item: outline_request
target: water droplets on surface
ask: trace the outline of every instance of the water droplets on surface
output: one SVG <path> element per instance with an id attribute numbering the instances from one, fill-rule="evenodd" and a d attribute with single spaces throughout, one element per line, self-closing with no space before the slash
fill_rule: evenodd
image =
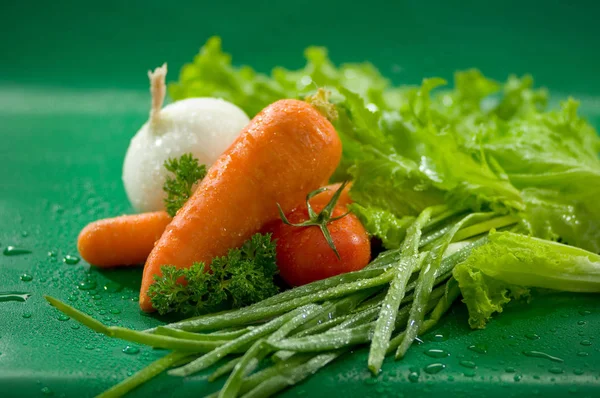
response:
<path id="1" fill-rule="evenodd" d="M 31 274 L 27 273 L 23 273 L 20 277 L 20 280 L 24 282 L 29 282 L 33 280 L 33 276 Z"/>
<path id="2" fill-rule="evenodd" d="M 467 348 L 469 349 L 480 354 L 487 354 L 487 346 L 482 344 L 474 344 L 476 345 L 471 345 Z"/>
<path id="3" fill-rule="evenodd" d="M 523 379 L 521 378 L 524 377 L 520 374 L 515 374 L 513 378 L 513 380 L 516 382 L 518 382 Z"/>
<path id="4" fill-rule="evenodd" d="M 15 256 L 19 255 L 30 254 L 31 252 L 32 251 L 22 248 L 20 248 L 10 245 L 3 249 L 3 254 L 7 256 Z"/>
<path id="5" fill-rule="evenodd" d="M 57 317 L 58 320 L 63 322 L 66 321 L 70 320 L 70 317 L 64 314 L 59 314 Z"/>
<path id="6" fill-rule="evenodd" d="M 470 369 L 474 369 L 477 367 L 475 363 L 476 362 L 466 360 L 462 360 L 458 363 L 462 366 Z"/>
<path id="7" fill-rule="evenodd" d="M 63 261 L 65 264 L 72 265 L 79 263 L 80 259 L 78 256 L 67 254 L 63 259 Z"/>
<path id="8" fill-rule="evenodd" d="M 432 336 L 432 340 L 438 342 L 442 342 L 447 340 L 448 339 L 447 336 L 446 336 L 442 334 L 434 334 L 436 335 Z"/>
<path id="9" fill-rule="evenodd" d="M 552 368 L 548 369 L 549 372 L 555 374 L 560 374 L 564 373 L 564 370 L 562 368 L 558 367 L 550 367 Z"/>
<path id="10" fill-rule="evenodd" d="M 129 345 L 124 348 L 123 348 L 122 352 L 126 354 L 133 355 L 139 353 L 140 351 L 139 347 L 133 346 L 129 346 Z"/>
<path id="11" fill-rule="evenodd" d="M 43 393 L 42 394 L 49 396 L 49 395 L 53 395 L 55 393 L 48 387 L 44 387 L 39 390 Z"/>
<path id="12" fill-rule="evenodd" d="M 22 315 L 23 318 L 27 319 L 31 318 L 32 314 L 31 312 L 24 312 Z"/>
<path id="13" fill-rule="evenodd" d="M 0 302 L 12 301 L 25 302 L 30 296 L 31 298 L 31 294 L 23 292 L 0 292 Z"/>
<path id="14" fill-rule="evenodd" d="M 445 369 L 446 365 L 441 363 L 435 363 L 427 365 L 424 369 L 424 371 L 429 374 L 436 374 Z"/>
<path id="15" fill-rule="evenodd" d="M 119 292 L 123 290 L 123 286 L 115 282 L 110 281 L 112 282 L 108 282 L 103 286 L 103 290 L 109 293 L 114 293 Z"/>
<path id="16" fill-rule="evenodd" d="M 413 382 L 417 382 L 419 378 L 419 373 L 414 371 L 411 371 L 408 376 L 409 381 Z"/>
<path id="17" fill-rule="evenodd" d="M 79 281 L 78 288 L 81 290 L 90 290 L 95 289 L 97 285 L 96 281 L 88 279 L 80 282 Z"/>
<path id="18" fill-rule="evenodd" d="M 517 370 L 513 367 L 507 367 L 506 369 L 505 367 L 505 372 L 510 373 L 515 373 L 516 371 Z"/>
<path id="19" fill-rule="evenodd" d="M 540 336 L 534 333 L 528 333 L 530 334 L 526 334 L 525 337 L 530 340 L 536 340 L 540 339 Z"/>
<path id="20" fill-rule="evenodd" d="M 423 352 L 428 356 L 434 358 L 444 358 L 450 356 L 450 352 L 449 354 L 447 351 L 440 349 L 430 349 Z"/>
<path id="21" fill-rule="evenodd" d="M 592 344 L 593 343 L 589 340 L 582 340 L 581 342 L 580 340 L 580 345 L 585 346 L 591 346 Z"/>
<path id="22" fill-rule="evenodd" d="M 564 360 L 558 357 L 556 357 L 540 351 L 523 351 L 524 356 L 539 358 L 545 359 L 556 362 L 560 362 L 560 363 L 564 362 Z"/>
<path id="23" fill-rule="evenodd" d="M 474 370 L 472 370 L 474 369 L 464 370 L 463 375 L 466 377 L 475 377 L 476 374 Z"/>

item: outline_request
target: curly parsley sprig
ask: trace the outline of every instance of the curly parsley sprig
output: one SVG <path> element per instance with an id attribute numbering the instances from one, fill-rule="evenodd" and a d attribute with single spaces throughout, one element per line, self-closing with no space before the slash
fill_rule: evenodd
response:
<path id="1" fill-rule="evenodd" d="M 171 217 L 175 216 L 176 212 L 181 208 L 193 193 L 194 185 L 206 176 L 206 165 L 200 165 L 198 161 L 191 153 L 187 153 L 178 158 L 172 158 L 165 161 L 164 166 L 167 170 L 173 174 L 173 177 L 168 177 L 162 189 L 168 194 L 164 201 L 166 210 Z"/>
<path id="2" fill-rule="evenodd" d="M 226 256 L 214 258 L 208 268 L 203 262 L 194 263 L 190 268 L 178 269 L 171 265 L 166 265 L 161 268 L 163 276 L 155 276 L 155 281 L 149 289 L 149 294 L 154 308 L 161 314 L 176 312 L 187 314 L 199 314 L 226 308 L 237 308 L 251 304 L 272 296 L 279 291 L 272 278 L 277 272 L 275 243 L 271 241 L 271 235 L 255 234 L 239 248 L 231 249 Z M 187 283 L 180 283 L 183 278 Z"/>

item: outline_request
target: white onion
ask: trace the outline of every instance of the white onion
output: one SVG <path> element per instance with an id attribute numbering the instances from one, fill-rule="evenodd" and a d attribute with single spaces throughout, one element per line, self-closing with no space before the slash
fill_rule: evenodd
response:
<path id="1" fill-rule="evenodd" d="M 190 153 L 209 168 L 230 145 L 249 121 L 247 115 L 235 105 L 224 100 L 216 98 L 190 98 L 172 103 L 161 109 L 166 92 L 165 81 L 167 71 L 166 64 L 149 73 L 151 85 L 152 105 L 149 121 L 145 123 L 132 139 L 126 154 L 123 169 L 123 181 L 128 198 L 135 209 L 140 212 L 163 210 L 164 206 L 163 200 L 165 196 L 162 188 L 168 174 L 163 163 L 170 158 L 177 158 L 186 153 Z"/>

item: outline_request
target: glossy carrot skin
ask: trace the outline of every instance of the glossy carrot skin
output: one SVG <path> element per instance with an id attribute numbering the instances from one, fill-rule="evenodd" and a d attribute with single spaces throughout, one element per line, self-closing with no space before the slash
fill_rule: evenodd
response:
<path id="1" fill-rule="evenodd" d="M 88 263 L 100 267 L 113 267 L 125 265 L 143 264 L 166 227 L 171 222 L 171 217 L 164 211 L 121 216 L 97 221 L 89 224 L 80 232 L 77 245 L 80 254 Z"/>
<path id="2" fill-rule="evenodd" d="M 189 267 L 195 262 L 209 263 L 216 256 L 224 255 L 230 248 L 238 247 L 265 224 L 278 218 L 277 202 L 286 213 L 305 201 L 305 194 L 317 188 L 332 175 L 341 158 L 341 142 L 332 124 L 309 104 L 298 100 L 280 100 L 270 105 L 258 114 L 244 129 L 236 140 L 221 156 L 210 169 L 196 191 L 168 226 L 152 251 L 145 265 L 140 295 L 140 308 L 145 311 L 154 310 L 146 292 L 163 265 L 173 265 L 177 267 Z"/>

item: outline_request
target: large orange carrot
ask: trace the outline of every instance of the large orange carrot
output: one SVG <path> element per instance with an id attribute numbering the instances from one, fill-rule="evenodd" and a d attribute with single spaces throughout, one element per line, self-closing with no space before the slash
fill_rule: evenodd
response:
<path id="1" fill-rule="evenodd" d="M 91 264 L 101 267 L 109 267 L 123 265 L 143 264 L 156 243 L 171 220 L 170 216 L 164 211 L 155 212 L 123 216 L 96 221 L 89 224 L 80 232 L 77 243 L 79 252 L 84 259 Z"/>
<path id="2" fill-rule="evenodd" d="M 160 275 L 160 267 L 167 264 L 179 267 L 189 267 L 194 262 L 210 263 L 215 256 L 224 255 L 231 248 L 239 246 L 266 223 L 279 217 L 276 203 L 279 203 L 284 211 L 289 211 L 304 201 L 306 193 L 315 189 L 335 171 L 341 156 L 341 142 L 332 124 L 308 103 L 297 100 L 280 100 L 270 105 L 258 114 L 242 131 L 236 140 L 211 167 L 195 192 L 170 223 L 152 251 L 145 265 L 140 295 L 140 307 L 145 311 L 152 311 L 152 305 L 147 292 L 156 275 Z"/>

